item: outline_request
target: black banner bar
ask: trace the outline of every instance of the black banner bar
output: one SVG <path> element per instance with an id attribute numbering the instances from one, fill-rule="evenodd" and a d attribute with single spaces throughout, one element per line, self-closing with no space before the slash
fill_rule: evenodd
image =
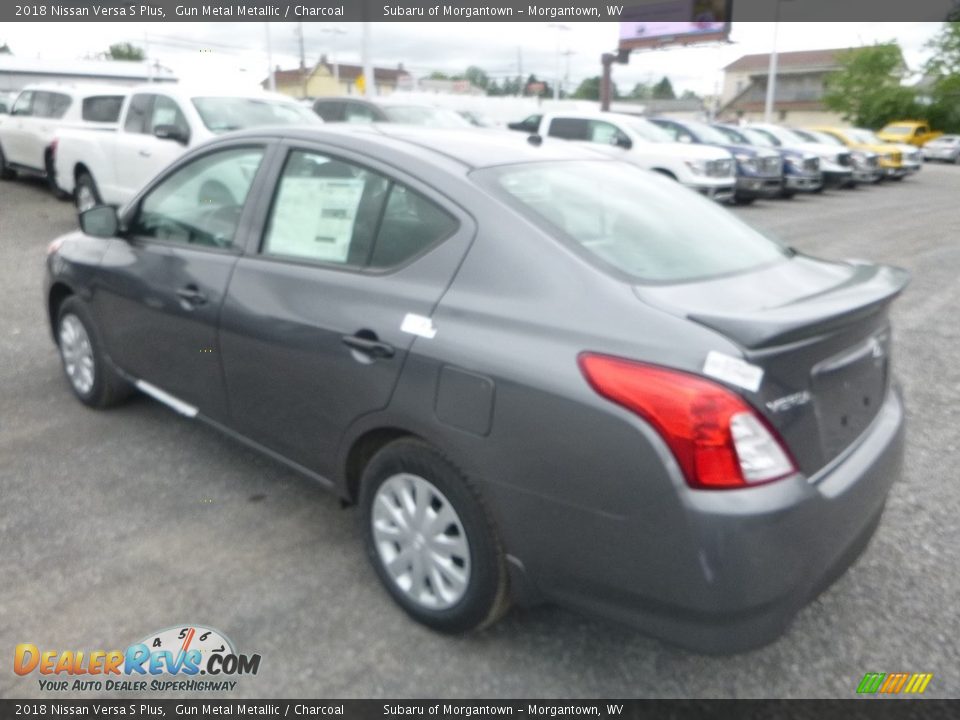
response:
<path id="1" fill-rule="evenodd" d="M 452 719 L 486 720 L 490 718 L 593 718 L 623 720 L 698 720 L 706 718 L 735 718 L 741 720 L 825 720 L 831 718 L 885 720 L 937 720 L 958 717 L 960 700 L 894 700 L 872 699 L 848 700 L 609 700 L 583 701 L 525 700 L 252 700 L 235 701 L 215 700 L 7 700 L 0 700 L 0 718 L 122 717 L 127 718 L 313 718 L 363 720 L 395 720 Z"/>
<path id="2" fill-rule="evenodd" d="M 162 0 L 3 0 L 0 4 L 0 22 L 36 21 L 143 22 L 209 21 L 256 22 L 311 21 L 322 22 L 382 21 L 401 22 L 488 22 L 492 21 L 533 22 L 556 21 L 617 22 L 627 19 L 632 11 L 671 6 L 671 0 L 428 0 Z M 867 21 L 931 21 L 960 20 L 960 0 L 734 0 L 732 22 L 769 21 L 777 17 L 783 21 L 860 22 Z"/>

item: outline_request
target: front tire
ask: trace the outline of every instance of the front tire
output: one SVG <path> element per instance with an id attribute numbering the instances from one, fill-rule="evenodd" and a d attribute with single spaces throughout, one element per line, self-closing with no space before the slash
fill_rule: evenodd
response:
<path id="1" fill-rule="evenodd" d="M 78 213 L 82 213 L 91 208 L 101 204 L 101 198 L 96 184 L 92 176 L 87 171 L 81 171 L 77 177 L 74 193 L 74 199 L 76 208 Z"/>
<path id="2" fill-rule="evenodd" d="M 85 305 L 77 297 L 69 297 L 60 306 L 57 316 L 57 342 L 65 375 L 74 393 L 81 402 L 92 408 L 105 408 L 119 403 L 132 393 L 132 386 L 118 375 L 106 359 L 97 329 Z"/>
<path id="3" fill-rule="evenodd" d="M 362 476 L 360 501 L 367 553 L 379 578 L 394 600 L 415 620 L 433 629 L 446 633 L 462 633 L 482 628 L 496 622 L 509 608 L 507 574 L 503 551 L 482 499 L 475 488 L 459 469 L 432 447 L 418 440 L 402 439 L 387 445 L 372 458 Z"/>

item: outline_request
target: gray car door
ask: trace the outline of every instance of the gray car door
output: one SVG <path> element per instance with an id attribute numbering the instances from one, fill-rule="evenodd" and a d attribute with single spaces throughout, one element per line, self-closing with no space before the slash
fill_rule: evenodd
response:
<path id="1" fill-rule="evenodd" d="M 222 418 L 226 410 L 215 329 L 229 276 L 240 253 L 236 237 L 241 227 L 247 199 L 266 151 L 265 145 L 253 143 L 214 149 L 180 165 L 145 192 L 128 215 L 124 239 L 111 242 L 101 262 L 101 283 L 93 297 L 99 316 L 109 320 L 102 325 L 108 350 L 115 363 L 128 373 L 212 418 Z"/>
<path id="2" fill-rule="evenodd" d="M 319 474 L 331 478 L 335 451 L 343 431 L 357 418 L 387 405 L 411 344 L 419 337 L 428 342 L 434 331 L 430 317 L 465 254 L 475 230 L 468 215 L 426 185 L 360 155 L 335 148 L 292 145 L 277 177 L 272 195 L 261 198 L 263 221 L 259 246 L 237 262 L 223 308 L 219 341 L 232 413 L 231 425 L 240 433 Z"/>

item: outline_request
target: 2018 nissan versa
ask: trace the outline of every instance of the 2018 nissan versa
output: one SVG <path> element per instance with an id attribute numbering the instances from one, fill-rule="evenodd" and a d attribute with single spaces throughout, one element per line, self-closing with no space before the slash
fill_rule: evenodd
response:
<path id="1" fill-rule="evenodd" d="M 360 506 L 370 560 L 388 592 L 413 618 L 437 630 L 460 633 L 495 622 L 511 602 L 549 601 L 627 621 L 653 634 L 701 651 L 732 652 L 770 641 L 784 630 L 793 614 L 850 565 L 874 531 L 901 460 L 904 410 L 891 374 L 888 307 L 907 282 L 906 272 L 891 267 L 816 259 L 774 243 L 708 200 L 664 178 L 571 144 L 533 145 L 502 134 L 391 127 L 253 130 L 212 141 L 178 160 L 120 211 L 100 206 L 82 214 L 82 228 L 49 245 L 46 297 L 53 332 L 72 390 L 89 407 L 111 406 L 136 389 L 288 463 Z"/>

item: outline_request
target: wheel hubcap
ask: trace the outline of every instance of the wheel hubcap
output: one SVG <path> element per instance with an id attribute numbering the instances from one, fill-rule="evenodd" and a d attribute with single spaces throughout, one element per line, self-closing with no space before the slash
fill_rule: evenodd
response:
<path id="1" fill-rule="evenodd" d="M 86 185 L 80 185 L 77 189 L 77 206 L 79 211 L 82 212 L 94 207 L 96 203 L 92 190 Z"/>
<path id="2" fill-rule="evenodd" d="M 94 383 L 95 373 L 95 366 L 92 348 L 88 334 L 80 320 L 75 315 L 66 315 L 61 322 L 59 334 L 60 344 L 60 349 L 66 373 L 75 390 L 83 395 L 89 393 Z"/>
<path id="3" fill-rule="evenodd" d="M 379 488 L 374 499 L 371 519 L 373 536 L 379 559 L 394 584 L 421 607 L 436 610 L 448 609 L 461 600 L 468 587 L 471 572 L 469 545 L 461 520 L 448 499 L 430 482 L 414 474 L 402 473 L 390 477 Z"/>

